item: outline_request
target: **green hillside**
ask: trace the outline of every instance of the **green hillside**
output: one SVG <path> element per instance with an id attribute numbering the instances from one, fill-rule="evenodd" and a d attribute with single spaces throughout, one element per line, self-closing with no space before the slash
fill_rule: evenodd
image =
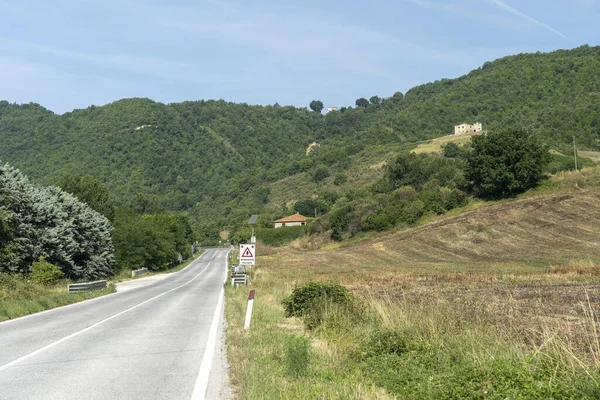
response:
<path id="1" fill-rule="evenodd" d="M 486 130 L 520 127 L 539 135 L 555 149 L 566 151 L 575 134 L 579 144 L 589 150 L 598 150 L 600 133 L 600 47 L 583 46 L 572 50 L 510 56 L 488 63 L 464 76 L 426 84 L 363 107 L 345 108 L 326 115 L 288 106 L 255 106 L 217 101 L 197 101 L 164 105 L 147 99 L 125 99 L 100 107 L 93 106 L 58 116 L 36 104 L 17 105 L 0 101 L 0 159 L 13 165 L 41 184 L 57 184 L 64 175 L 93 175 L 108 186 L 116 204 L 127 204 L 140 211 L 187 210 L 199 221 L 213 221 L 221 226 L 234 224 L 267 207 L 274 213 L 287 203 L 321 192 L 331 192 L 335 195 L 371 182 L 382 174 L 375 166 L 409 144 L 449 134 L 456 123 L 480 121 Z M 320 144 L 307 155 L 307 147 L 314 142 Z"/>

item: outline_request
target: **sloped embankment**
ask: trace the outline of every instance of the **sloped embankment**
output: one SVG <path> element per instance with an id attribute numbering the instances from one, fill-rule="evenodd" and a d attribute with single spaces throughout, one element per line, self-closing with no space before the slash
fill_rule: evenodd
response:
<path id="1" fill-rule="evenodd" d="M 422 226 L 397 232 L 352 246 L 343 247 L 333 250 L 302 253 L 302 262 L 311 264 L 320 263 L 354 266 L 383 262 L 395 265 L 410 263 L 470 263 L 535 262 L 562 263 L 577 259 L 600 259 L 600 189 L 542 195 L 487 206 L 426 224 Z"/>

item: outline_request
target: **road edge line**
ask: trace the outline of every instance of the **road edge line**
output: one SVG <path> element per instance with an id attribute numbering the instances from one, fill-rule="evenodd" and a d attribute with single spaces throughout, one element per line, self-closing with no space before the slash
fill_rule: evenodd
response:
<path id="1" fill-rule="evenodd" d="M 196 381 L 192 395 L 191 400 L 204 400 L 205 398 L 208 387 L 208 382 L 211 370 L 216 345 L 219 322 L 220 322 L 224 297 L 224 288 L 221 288 L 218 302 L 211 325 L 206 347 L 199 372 Z"/>

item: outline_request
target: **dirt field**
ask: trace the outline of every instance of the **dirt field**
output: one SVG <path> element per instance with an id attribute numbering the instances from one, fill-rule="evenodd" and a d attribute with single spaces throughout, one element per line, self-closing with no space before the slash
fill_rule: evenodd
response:
<path id="1" fill-rule="evenodd" d="M 557 335 L 586 359 L 597 358 L 600 348 L 596 327 L 600 310 L 600 191 L 595 189 L 545 195 L 483 207 L 457 216 L 444 218 L 415 228 L 388 234 L 360 243 L 327 250 L 269 249 L 259 261 L 258 273 L 267 279 L 285 280 L 290 287 L 309 280 L 336 280 L 365 297 L 401 302 L 409 307 L 449 313 L 460 323 L 490 324 L 518 335 L 528 345 L 539 346 Z"/>

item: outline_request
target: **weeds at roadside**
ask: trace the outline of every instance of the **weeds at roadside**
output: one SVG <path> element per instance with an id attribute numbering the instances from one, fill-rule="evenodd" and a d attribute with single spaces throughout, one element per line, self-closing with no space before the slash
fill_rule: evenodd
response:
<path id="1" fill-rule="evenodd" d="M 91 292 L 71 293 L 67 293 L 66 283 L 62 282 L 52 285 L 37 283 L 22 276 L 5 273 L 0 273 L 0 321 L 11 319 L 38 312 L 105 295 L 116 291 L 115 285 L 111 284 L 105 289 Z"/>
<path id="2" fill-rule="evenodd" d="M 305 376 L 307 371 L 310 360 L 310 341 L 305 337 L 291 334 L 287 336 L 285 341 L 286 351 L 286 369 L 287 375 L 293 378 L 297 378 Z"/>

